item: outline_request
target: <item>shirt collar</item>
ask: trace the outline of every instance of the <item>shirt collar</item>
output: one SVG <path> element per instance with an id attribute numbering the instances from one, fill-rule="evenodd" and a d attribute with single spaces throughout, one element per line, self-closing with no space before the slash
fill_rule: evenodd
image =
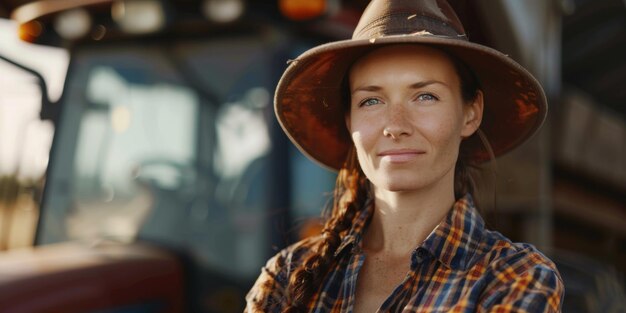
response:
<path id="1" fill-rule="evenodd" d="M 472 258 L 473 252 L 477 250 L 484 231 L 484 222 L 477 210 L 472 197 L 469 193 L 457 200 L 442 222 L 434 229 L 419 247 L 426 249 L 434 257 L 447 267 L 454 269 L 465 269 L 471 264 L 468 264 Z M 361 211 L 357 215 L 352 227 L 348 233 L 343 239 L 335 254 L 337 256 L 350 246 L 358 248 L 360 245 L 361 236 L 364 230 L 368 225 L 374 210 L 372 200 L 368 200 Z"/>
<path id="2" fill-rule="evenodd" d="M 428 251 L 433 256 L 446 266 L 452 269 L 467 269 L 475 251 L 479 250 L 479 246 L 483 235 L 485 231 L 484 222 L 476 208 L 471 194 L 466 194 L 465 196 L 456 201 L 452 208 L 442 221 L 431 233 L 420 246 Z"/>

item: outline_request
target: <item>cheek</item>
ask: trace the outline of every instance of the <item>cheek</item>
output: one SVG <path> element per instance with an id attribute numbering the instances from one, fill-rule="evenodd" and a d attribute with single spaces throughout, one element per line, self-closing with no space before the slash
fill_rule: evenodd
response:
<path id="1" fill-rule="evenodd" d="M 373 138 L 376 126 L 375 121 L 373 117 L 366 114 L 360 114 L 353 111 L 348 119 L 349 131 L 350 132 L 355 145 L 364 147 L 369 145 Z"/>
<path id="2" fill-rule="evenodd" d="M 370 127 L 366 124 L 352 123 L 351 136 L 358 153 L 360 154 L 371 148 L 374 144 L 375 141 L 373 132 L 372 127 Z"/>
<path id="3" fill-rule="evenodd" d="M 351 136 L 355 146 L 358 158 L 361 163 L 365 162 L 369 163 L 371 158 L 369 155 L 375 147 L 379 134 L 383 131 L 379 131 L 379 126 L 375 119 L 369 118 L 367 116 L 353 115 L 349 122 Z M 363 167 L 367 167 L 366 163 L 361 165 Z"/>
<path id="4" fill-rule="evenodd" d="M 445 150 L 459 146 L 461 140 L 462 118 L 453 112 L 441 112 L 430 116 L 423 116 L 416 124 L 420 131 L 428 140 L 433 147 L 438 150 Z"/>

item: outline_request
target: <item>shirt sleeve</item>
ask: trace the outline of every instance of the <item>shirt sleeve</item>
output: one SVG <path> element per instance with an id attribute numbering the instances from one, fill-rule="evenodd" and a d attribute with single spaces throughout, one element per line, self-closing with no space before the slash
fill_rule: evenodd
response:
<path id="1" fill-rule="evenodd" d="M 244 311 L 248 313 L 265 312 L 281 312 L 284 301 L 286 295 L 287 281 L 288 274 L 286 272 L 286 251 L 282 251 L 270 259 L 262 269 L 260 275 L 251 289 L 246 296 L 246 307 Z"/>
<path id="2" fill-rule="evenodd" d="M 551 261 L 547 260 L 545 264 L 535 264 L 529 267 L 512 264 L 495 274 L 493 287 L 481 303 L 479 310 L 481 312 L 491 312 L 506 313 L 511 312 L 546 313 L 561 312 L 561 304 L 564 293 L 564 287 L 560 276 L 554 265 Z"/>

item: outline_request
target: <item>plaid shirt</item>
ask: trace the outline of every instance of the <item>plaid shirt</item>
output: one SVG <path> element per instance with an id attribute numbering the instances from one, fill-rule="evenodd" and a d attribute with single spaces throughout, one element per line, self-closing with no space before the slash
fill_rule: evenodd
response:
<path id="1" fill-rule="evenodd" d="M 456 202 L 446 217 L 412 253 L 409 273 L 384 302 L 377 312 L 559 312 L 564 289 L 560 276 L 554 264 L 531 245 L 522 243 L 513 243 L 499 233 L 485 229 L 483 221 L 475 207 L 471 196 L 467 195 Z M 361 236 L 373 213 L 373 205 L 369 206 L 359 214 L 351 230 L 344 238 L 335 255 L 336 261 L 311 303 L 309 312 L 353 312 L 357 275 L 367 256 L 361 251 Z M 299 265 L 313 239 L 307 239 L 286 248 L 268 261 L 257 281 L 246 297 L 248 304 L 246 312 L 255 312 L 251 302 L 259 303 L 265 312 L 280 312 L 285 304 L 288 278 L 292 269 Z"/>

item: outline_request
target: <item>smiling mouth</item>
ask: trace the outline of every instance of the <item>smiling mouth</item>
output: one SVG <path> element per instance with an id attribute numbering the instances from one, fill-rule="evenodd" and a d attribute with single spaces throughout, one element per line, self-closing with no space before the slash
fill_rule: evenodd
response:
<path id="1" fill-rule="evenodd" d="M 403 163 L 408 162 L 416 158 L 421 155 L 425 154 L 425 151 L 412 149 L 396 149 L 392 150 L 383 151 L 377 155 L 383 159 L 392 163 Z"/>

